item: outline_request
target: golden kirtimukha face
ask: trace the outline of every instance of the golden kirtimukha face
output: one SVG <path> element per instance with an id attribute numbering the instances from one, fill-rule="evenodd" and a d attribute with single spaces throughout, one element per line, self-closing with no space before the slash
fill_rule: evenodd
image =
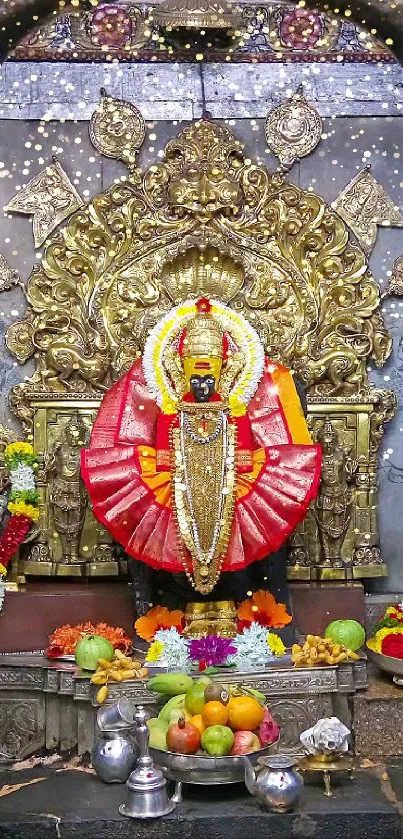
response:
<path id="1" fill-rule="evenodd" d="M 198 356 L 188 356 L 183 359 L 183 368 L 186 381 L 187 390 L 190 391 L 190 381 L 192 376 L 203 376 L 201 377 L 212 375 L 215 379 L 215 390 L 219 392 L 219 383 L 223 362 L 222 358 L 205 355 L 200 355 Z"/>

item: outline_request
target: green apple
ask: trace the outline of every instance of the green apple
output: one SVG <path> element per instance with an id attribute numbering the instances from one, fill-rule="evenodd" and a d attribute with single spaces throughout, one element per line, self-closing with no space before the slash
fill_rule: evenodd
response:
<path id="1" fill-rule="evenodd" d="M 233 732 L 229 727 L 221 725 L 214 725 L 206 728 L 202 736 L 201 743 L 203 748 L 210 756 L 219 757 L 228 755 L 234 743 L 235 738 Z"/>
<path id="2" fill-rule="evenodd" d="M 186 694 L 185 701 L 185 708 L 192 716 L 201 713 L 205 704 L 205 693 L 206 685 L 197 681 Z"/>

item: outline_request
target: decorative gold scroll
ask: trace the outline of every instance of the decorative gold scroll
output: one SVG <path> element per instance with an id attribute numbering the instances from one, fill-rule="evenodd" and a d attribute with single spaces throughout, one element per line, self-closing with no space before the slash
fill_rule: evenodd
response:
<path id="1" fill-rule="evenodd" d="M 368 257 L 371 253 L 377 239 L 377 226 L 403 227 L 403 215 L 388 195 L 383 187 L 370 172 L 370 165 L 359 173 L 344 189 L 332 204 L 332 206 L 351 229 Z"/>
<path id="2" fill-rule="evenodd" d="M 266 120 L 265 131 L 267 142 L 270 148 L 278 158 L 283 168 L 290 169 L 295 162 L 311 153 L 319 143 L 322 132 L 322 120 L 318 112 L 304 97 L 299 89 L 289 101 L 273 108 L 269 113 Z"/>
<path id="3" fill-rule="evenodd" d="M 40 172 L 20 191 L 14 197 L 4 209 L 9 212 L 33 215 L 33 232 L 35 247 L 41 246 L 60 223 L 64 221 L 70 214 L 74 212 L 84 203 L 68 176 L 57 159 L 53 157 L 53 163 Z"/>
<path id="4" fill-rule="evenodd" d="M 123 160 L 130 169 L 134 168 L 136 154 L 145 139 L 145 123 L 141 113 L 133 104 L 108 96 L 105 90 L 101 88 L 101 100 L 94 112 L 91 119 L 89 132 L 91 141 L 95 148 L 104 155 L 111 158 Z"/>

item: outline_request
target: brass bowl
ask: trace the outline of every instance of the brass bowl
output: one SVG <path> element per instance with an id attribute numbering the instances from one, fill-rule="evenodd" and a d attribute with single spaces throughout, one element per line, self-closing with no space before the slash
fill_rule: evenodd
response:
<path id="1" fill-rule="evenodd" d="M 166 777 L 174 781 L 180 781 L 187 784 L 210 785 L 242 783 L 246 777 L 242 755 L 234 756 L 213 757 L 206 755 L 186 755 L 150 748 L 150 753 L 155 763 L 163 772 Z M 261 759 L 268 755 L 270 751 L 278 742 L 278 741 L 247 755 L 254 766 Z"/>
<path id="2" fill-rule="evenodd" d="M 396 658 L 391 656 L 387 656 L 373 651 L 370 647 L 366 646 L 366 651 L 369 658 L 383 671 L 393 675 L 393 681 L 398 687 L 403 687 L 403 659 Z"/>

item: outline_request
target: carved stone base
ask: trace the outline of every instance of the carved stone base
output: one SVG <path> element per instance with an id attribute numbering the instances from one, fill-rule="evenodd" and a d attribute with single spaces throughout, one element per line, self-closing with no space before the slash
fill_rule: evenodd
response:
<path id="1" fill-rule="evenodd" d="M 22 758 L 45 747 L 49 749 L 57 748 L 62 752 L 76 748 L 80 754 L 90 751 L 95 738 L 96 693 L 98 688 L 90 683 L 88 675 L 77 674 L 73 664 L 49 662 L 44 656 L 0 656 L 0 753 L 9 758 Z M 239 681 L 263 692 L 274 715 L 281 724 L 282 734 L 279 747 L 282 752 L 300 753 L 299 734 L 323 716 L 338 715 L 347 725 L 351 723 L 348 700 L 349 696 L 366 687 L 366 660 L 346 664 L 339 667 L 297 669 L 286 665 L 250 673 L 231 673 L 231 681 Z M 156 698 L 140 681 L 127 681 L 124 685 L 111 683 L 108 702 L 112 703 L 124 695 L 142 704 L 153 706 Z"/>

